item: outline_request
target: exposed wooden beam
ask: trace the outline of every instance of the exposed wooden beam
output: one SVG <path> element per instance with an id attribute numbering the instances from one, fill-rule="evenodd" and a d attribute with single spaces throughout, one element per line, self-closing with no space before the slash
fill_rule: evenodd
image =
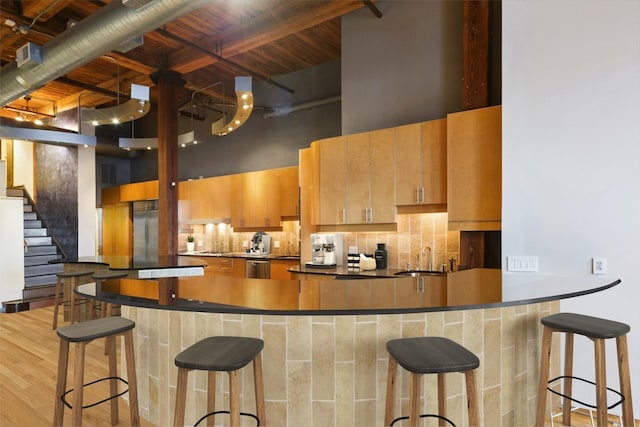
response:
<path id="1" fill-rule="evenodd" d="M 224 40 L 220 56 L 231 58 L 237 55 L 254 49 L 325 22 L 355 10 L 361 9 L 364 5 L 360 0 L 351 2 L 322 2 L 319 6 L 307 7 L 302 11 L 294 8 L 298 2 L 287 3 L 272 14 L 283 17 L 275 25 L 268 27 L 267 15 L 262 19 L 256 19 L 252 24 L 241 29 L 232 34 L 201 40 L 198 44 L 202 46 L 215 46 L 219 41 Z M 205 55 L 192 47 L 188 47 L 170 54 L 169 63 L 172 69 L 180 73 L 185 74 L 218 62 L 216 58 L 209 55 Z"/>
<path id="2" fill-rule="evenodd" d="M 488 106 L 488 83 L 489 51 L 489 0 L 465 0 L 463 7 L 463 93 L 462 106 L 463 110 L 480 108 Z"/>

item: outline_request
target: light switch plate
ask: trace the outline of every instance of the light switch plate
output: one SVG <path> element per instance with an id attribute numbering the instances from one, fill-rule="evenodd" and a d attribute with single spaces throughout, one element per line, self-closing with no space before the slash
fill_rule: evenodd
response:
<path id="1" fill-rule="evenodd" d="M 276 249 L 280 248 L 280 241 L 276 240 L 274 242 L 274 248 Z"/>
<path id="2" fill-rule="evenodd" d="M 605 274 L 606 274 L 607 270 L 607 259 L 602 257 L 593 257 L 592 260 L 592 274 L 596 275 Z"/>
<path id="3" fill-rule="evenodd" d="M 507 270 L 514 272 L 538 272 L 538 261 L 537 256 L 508 256 L 507 259 Z"/>

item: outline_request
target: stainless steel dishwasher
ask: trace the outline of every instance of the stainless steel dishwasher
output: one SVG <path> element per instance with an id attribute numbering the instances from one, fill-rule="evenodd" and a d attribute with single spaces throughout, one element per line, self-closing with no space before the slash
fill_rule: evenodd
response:
<path id="1" fill-rule="evenodd" d="M 270 262 L 267 260 L 258 260 L 247 259 L 245 262 L 245 278 L 259 278 L 270 279 Z"/>

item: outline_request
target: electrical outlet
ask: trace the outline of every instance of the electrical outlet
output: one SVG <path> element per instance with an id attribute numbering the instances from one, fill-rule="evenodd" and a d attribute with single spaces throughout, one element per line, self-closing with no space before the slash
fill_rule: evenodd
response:
<path id="1" fill-rule="evenodd" d="M 280 248 L 280 241 L 276 240 L 274 242 L 274 248 L 276 249 Z"/>
<path id="2" fill-rule="evenodd" d="M 507 259 L 507 270 L 514 272 L 534 272 L 538 271 L 538 261 L 537 256 L 508 256 Z"/>
<path id="3" fill-rule="evenodd" d="M 602 257 L 593 257 L 592 260 L 592 274 L 606 274 L 607 270 L 607 259 Z"/>
<path id="4" fill-rule="evenodd" d="M 247 240 L 243 240 L 242 243 L 242 247 L 244 248 L 248 248 L 248 242 Z"/>

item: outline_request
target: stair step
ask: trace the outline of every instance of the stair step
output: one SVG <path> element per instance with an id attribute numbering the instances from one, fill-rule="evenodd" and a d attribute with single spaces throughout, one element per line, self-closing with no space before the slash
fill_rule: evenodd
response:
<path id="1" fill-rule="evenodd" d="M 32 213 L 33 211 L 32 205 L 28 204 L 24 204 L 26 205 L 23 205 L 23 212 L 26 213 Z"/>
<path id="2" fill-rule="evenodd" d="M 47 229 L 45 228 L 25 228 L 24 231 L 24 237 L 47 237 Z"/>
<path id="3" fill-rule="evenodd" d="M 25 255 L 25 259 L 27 257 L 45 255 L 53 254 L 57 254 L 57 249 L 54 245 L 42 246 L 32 246 L 29 244 L 27 252 Z"/>
<path id="4" fill-rule="evenodd" d="M 24 256 L 24 267 L 30 266 L 41 265 L 45 264 L 48 265 L 50 261 L 58 259 L 61 257 L 59 254 L 52 254 L 42 255 Z"/>
<path id="5" fill-rule="evenodd" d="M 51 237 L 25 237 L 26 242 L 30 249 L 33 246 L 47 246 L 52 245 L 52 241 Z"/>
<path id="6" fill-rule="evenodd" d="M 22 222 L 24 223 L 24 227 L 25 229 L 42 228 L 42 221 L 38 220 L 28 220 L 26 219 Z"/>
<path id="7" fill-rule="evenodd" d="M 54 275 L 60 273 L 64 270 L 64 266 L 61 262 L 57 264 L 44 264 L 24 267 L 24 274 L 25 278 L 30 277 L 46 275 Z"/>
<path id="8" fill-rule="evenodd" d="M 25 221 L 28 220 L 37 220 L 37 214 L 34 212 L 25 212 L 23 218 Z"/>
<path id="9" fill-rule="evenodd" d="M 33 286 L 27 289 L 23 289 L 23 299 L 26 300 L 36 298 L 46 298 L 55 296 L 55 284 L 49 284 L 41 286 Z"/>
<path id="10" fill-rule="evenodd" d="M 48 275 L 29 277 L 25 277 L 25 289 L 34 286 L 46 285 L 55 284 L 57 280 L 57 276 L 54 274 Z"/>
<path id="11" fill-rule="evenodd" d="M 24 193 L 25 192 L 21 189 L 12 188 L 8 188 L 7 187 L 6 192 L 7 197 L 23 197 Z"/>

